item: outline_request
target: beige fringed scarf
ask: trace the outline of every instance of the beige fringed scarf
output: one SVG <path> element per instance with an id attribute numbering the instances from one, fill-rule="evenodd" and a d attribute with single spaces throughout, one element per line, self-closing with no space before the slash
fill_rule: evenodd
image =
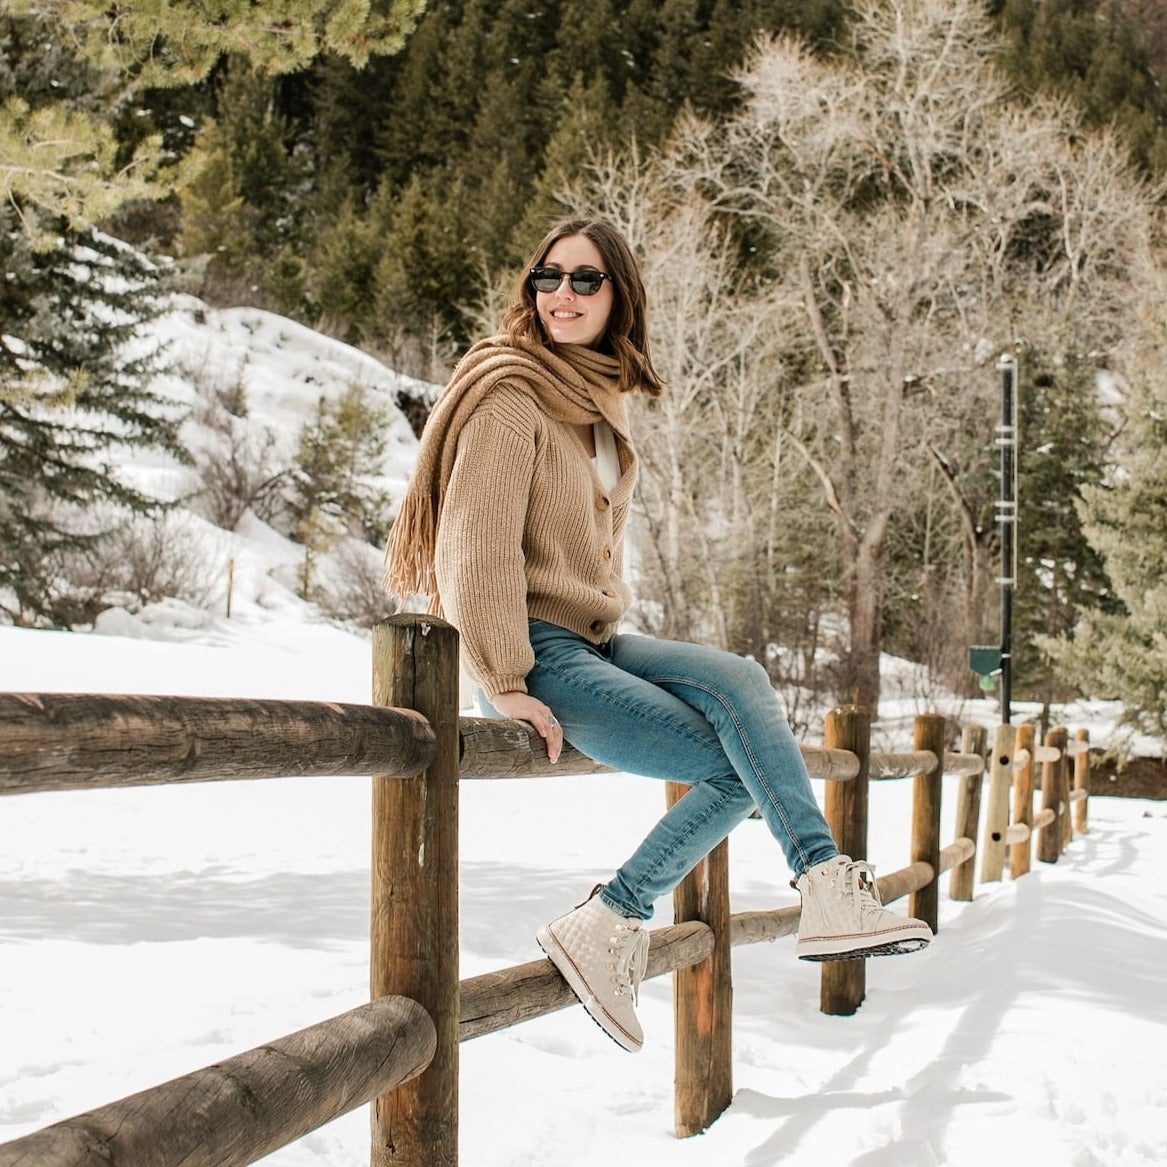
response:
<path id="1" fill-rule="evenodd" d="M 388 591 L 402 597 L 412 594 L 430 596 L 430 613 L 441 613 L 434 574 L 434 557 L 442 507 L 452 471 L 460 430 L 487 394 L 503 382 L 529 393 L 550 418 L 570 424 L 591 424 L 603 417 L 626 442 L 630 441 L 625 398 L 618 387 L 618 360 L 579 345 L 558 345 L 553 351 L 536 342 L 512 342 L 500 335 L 479 342 L 466 353 L 432 411 L 423 432 L 416 467 L 387 544 L 385 582 Z"/>

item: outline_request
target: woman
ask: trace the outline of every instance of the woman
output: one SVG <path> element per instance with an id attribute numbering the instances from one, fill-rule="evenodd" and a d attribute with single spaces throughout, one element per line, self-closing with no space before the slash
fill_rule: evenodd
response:
<path id="1" fill-rule="evenodd" d="M 617 633 L 632 596 L 622 576 L 622 541 L 638 465 L 625 410 L 629 392 L 660 394 L 664 388 L 650 361 L 643 283 L 624 237 L 601 221 L 578 218 L 551 229 L 514 287 L 499 335 L 478 343 L 463 358 L 427 423 L 413 479 L 389 541 L 387 583 L 398 594 L 422 594 L 459 629 L 465 662 L 490 713 L 529 722 L 544 739 L 553 763 L 565 742 L 616 770 L 685 782 L 691 787 L 654 827 L 626 863 L 582 904 L 539 930 L 536 939 L 604 1031 L 629 1052 L 644 1044 L 634 1005 L 650 939 L 641 927 L 662 897 L 756 806 L 784 853 L 803 903 L 796 953 L 806 960 L 842 959 L 912 951 L 932 938 L 927 924 L 882 909 L 870 868 L 839 854 L 812 791 L 804 762 L 767 675 L 757 663 L 710 647 Z"/>

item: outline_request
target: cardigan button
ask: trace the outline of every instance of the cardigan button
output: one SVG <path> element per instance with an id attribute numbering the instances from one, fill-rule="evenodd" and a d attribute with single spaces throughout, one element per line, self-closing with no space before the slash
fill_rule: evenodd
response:
<path id="1" fill-rule="evenodd" d="M 599 620 L 594 620 L 589 626 L 590 631 L 594 634 L 598 634 L 602 632 L 605 626 L 603 622 Z"/>
<path id="2" fill-rule="evenodd" d="M 602 555 L 605 561 L 611 560 L 612 556 L 612 552 L 610 547 L 605 546 L 602 551 Z"/>
<path id="3" fill-rule="evenodd" d="M 595 504 L 597 509 L 601 511 L 608 509 L 610 506 L 610 499 L 602 494 L 596 496 Z"/>

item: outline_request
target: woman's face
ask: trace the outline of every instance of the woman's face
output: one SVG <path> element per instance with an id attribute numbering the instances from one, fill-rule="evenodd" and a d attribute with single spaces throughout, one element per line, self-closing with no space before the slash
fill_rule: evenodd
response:
<path id="1" fill-rule="evenodd" d="M 574 344 L 594 348 L 604 335 L 613 304 L 613 292 L 610 279 L 603 281 L 597 293 L 587 296 L 573 292 L 569 281 L 564 279 L 554 292 L 535 292 L 536 311 L 547 335 L 556 343 Z M 603 261 L 597 246 L 585 235 L 573 235 L 559 239 L 548 251 L 541 266 L 557 268 L 566 274 L 582 270 L 605 271 Z"/>

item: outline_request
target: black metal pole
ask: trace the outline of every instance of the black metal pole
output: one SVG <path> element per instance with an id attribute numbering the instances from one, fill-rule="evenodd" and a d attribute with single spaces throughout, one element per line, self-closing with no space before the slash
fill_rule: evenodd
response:
<path id="1" fill-rule="evenodd" d="M 1012 602 L 1015 584 L 1017 511 L 1016 488 L 1016 457 L 1017 439 L 1016 416 L 1016 383 L 1017 361 L 1012 355 L 1003 354 L 997 363 L 1001 374 L 1001 419 L 997 441 L 1000 451 L 1000 498 L 998 504 L 998 521 L 1000 537 L 1000 573 L 999 577 L 1001 610 L 1000 628 L 1001 708 L 1002 724 L 1011 724 Z"/>

